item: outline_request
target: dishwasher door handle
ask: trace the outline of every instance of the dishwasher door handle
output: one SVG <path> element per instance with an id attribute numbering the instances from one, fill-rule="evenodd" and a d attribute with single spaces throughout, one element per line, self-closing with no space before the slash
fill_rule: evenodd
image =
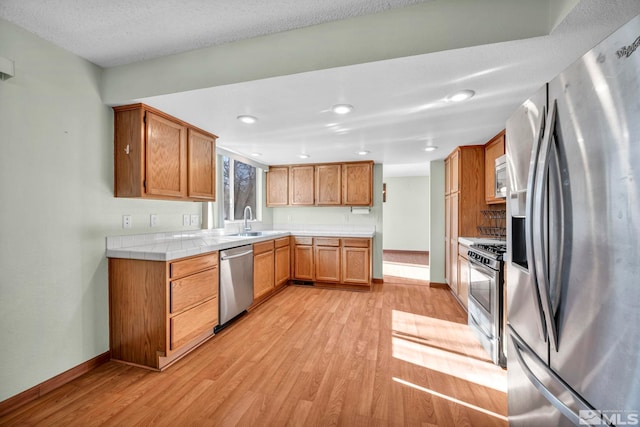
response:
<path id="1" fill-rule="evenodd" d="M 253 253 L 253 250 L 248 250 L 248 251 L 237 254 L 226 256 L 221 257 L 221 260 L 227 260 L 236 258 L 248 255 Z"/>

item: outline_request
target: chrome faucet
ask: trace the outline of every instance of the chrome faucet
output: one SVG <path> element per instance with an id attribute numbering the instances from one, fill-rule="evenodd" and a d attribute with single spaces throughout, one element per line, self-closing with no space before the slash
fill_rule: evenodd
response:
<path id="1" fill-rule="evenodd" d="M 249 231 L 251 230 L 251 226 L 252 225 L 248 224 L 248 220 L 253 220 L 252 210 L 250 206 L 246 205 L 244 209 L 243 217 L 244 221 L 244 226 L 243 228 L 245 232 Z"/>

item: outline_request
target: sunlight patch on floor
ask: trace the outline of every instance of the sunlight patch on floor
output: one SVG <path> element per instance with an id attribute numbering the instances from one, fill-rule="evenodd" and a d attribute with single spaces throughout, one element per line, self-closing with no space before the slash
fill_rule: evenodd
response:
<path id="1" fill-rule="evenodd" d="M 433 318 L 397 310 L 392 310 L 392 353 L 395 358 L 417 365 L 506 393 L 506 372 L 491 362 L 488 356 L 467 325 Z"/>
<path id="2" fill-rule="evenodd" d="M 426 393 L 448 400 L 452 402 L 466 407 L 479 412 L 492 416 L 504 421 L 508 421 L 507 417 L 488 410 L 483 408 L 458 399 L 418 385 L 395 377 L 392 377 L 393 381 Z"/>
<path id="3" fill-rule="evenodd" d="M 383 275 L 412 279 L 428 281 L 430 280 L 430 275 L 429 266 L 423 266 L 412 264 L 398 263 L 385 261 L 383 264 Z"/>

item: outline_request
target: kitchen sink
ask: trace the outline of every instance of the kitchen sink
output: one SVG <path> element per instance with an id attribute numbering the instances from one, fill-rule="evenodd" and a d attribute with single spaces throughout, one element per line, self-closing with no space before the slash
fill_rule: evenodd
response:
<path id="1" fill-rule="evenodd" d="M 246 237 L 250 237 L 261 236 L 266 235 L 266 234 L 260 231 L 251 231 L 249 232 L 244 232 L 235 234 L 231 234 L 231 236 Z"/>

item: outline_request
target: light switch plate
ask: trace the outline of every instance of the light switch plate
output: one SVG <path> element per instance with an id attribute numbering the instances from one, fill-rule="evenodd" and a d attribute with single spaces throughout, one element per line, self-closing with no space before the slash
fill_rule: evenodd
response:
<path id="1" fill-rule="evenodd" d="M 150 217 L 150 227 L 157 227 L 159 223 L 159 218 L 157 214 L 151 214 Z"/>
<path id="2" fill-rule="evenodd" d="M 195 214 L 192 214 L 190 217 L 190 225 L 193 226 L 199 226 L 199 215 Z"/>
<path id="3" fill-rule="evenodd" d="M 190 226 L 190 215 L 188 214 L 184 214 L 183 217 L 183 226 Z"/>

